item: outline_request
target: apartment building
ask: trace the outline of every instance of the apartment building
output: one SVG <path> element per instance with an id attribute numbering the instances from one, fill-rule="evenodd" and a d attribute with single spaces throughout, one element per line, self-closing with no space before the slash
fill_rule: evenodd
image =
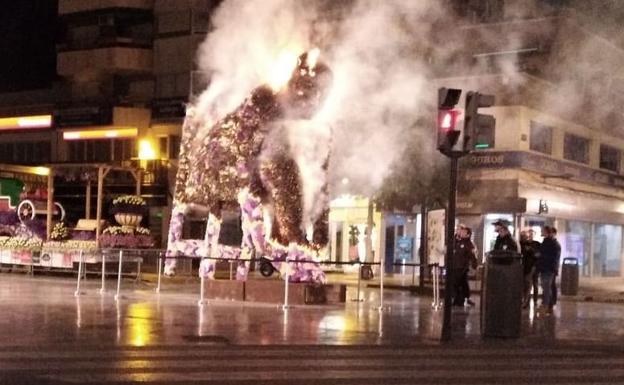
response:
<path id="1" fill-rule="evenodd" d="M 517 5 L 518 2 L 485 1 L 476 8 L 467 3 L 460 7 L 468 21 L 458 32 L 474 37 L 456 59 L 457 64 L 450 73 L 441 75 L 439 82 L 443 85 L 495 94 L 497 98 L 496 106 L 488 110 L 497 118 L 496 129 L 489 141 L 489 148 L 477 151 L 462 160 L 458 204 L 459 220 L 472 226 L 476 231 L 476 241 L 481 251 L 490 251 L 496 235 L 491 223 L 501 218 L 509 221 L 514 231 L 531 228 L 537 230 L 544 225 L 553 225 L 558 229 L 563 258 L 578 258 L 582 278 L 622 277 L 624 273 L 623 243 L 624 219 L 624 166 L 622 155 L 624 148 L 623 116 L 620 111 L 623 75 L 620 68 L 624 60 L 624 50 L 608 40 L 586 29 L 573 14 L 528 7 L 520 12 L 518 8 L 506 9 L 505 5 Z M 504 39 L 486 39 L 495 35 L 515 38 L 515 43 Z"/>

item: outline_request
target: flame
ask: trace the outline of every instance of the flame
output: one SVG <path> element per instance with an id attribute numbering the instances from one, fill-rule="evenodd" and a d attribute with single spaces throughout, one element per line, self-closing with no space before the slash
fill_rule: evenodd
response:
<path id="1" fill-rule="evenodd" d="M 307 57 L 306 63 L 310 69 L 313 69 L 316 65 L 318 58 L 320 54 L 320 49 L 316 48 L 314 48 L 308 52 Z"/>
<path id="2" fill-rule="evenodd" d="M 288 83 L 294 69 L 296 68 L 298 55 L 295 51 L 283 50 L 279 55 L 275 62 L 269 69 L 268 79 L 267 82 L 274 91 L 278 91 Z"/>

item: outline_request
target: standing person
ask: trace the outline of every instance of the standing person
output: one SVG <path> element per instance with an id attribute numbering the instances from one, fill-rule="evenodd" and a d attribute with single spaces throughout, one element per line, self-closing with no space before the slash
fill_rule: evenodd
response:
<path id="1" fill-rule="evenodd" d="M 472 228 L 465 226 L 466 233 L 466 237 L 470 242 L 472 248 L 471 252 L 469 256 L 469 267 L 475 270 L 478 268 L 477 251 L 476 246 L 472 240 Z M 468 277 L 469 269 L 466 269 L 465 273 L 463 277 L 463 283 L 466 305 L 469 306 L 475 306 L 475 303 L 470 299 L 471 293 Z"/>
<path id="2" fill-rule="evenodd" d="M 476 261 L 476 257 L 474 251 L 474 245 L 470 239 L 471 229 L 464 225 L 460 225 L 456 233 L 451 273 L 451 278 L 453 281 L 453 306 L 464 306 L 464 302 L 468 299 L 468 303 L 473 305 L 475 303 L 469 300 L 470 292 L 467 277 L 469 267 L 473 260 Z"/>
<path id="3" fill-rule="evenodd" d="M 559 271 L 560 261 L 558 258 L 555 268 L 555 272 L 551 287 L 552 295 L 552 300 L 550 306 L 551 313 L 554 307 L 557 303 L 558 297 L 558 291 L 556 282 Z M 557 239 L 557 229 L 554 227 L 550 227 L 553 239 L 559 244 L 558 240 Z"/>
<path id="4" fill-rule="evenodd" d="M 507 221 L 500 219 L 493 223 L 495 227 L 495 231 L 498 235 L 495 242 L 493 250 L 505 250 L 518 252 L 518 246 L 516 242 L 509 231 Z"/>
<path id="5" fill-rule="evenodd" d="M 558 269 L 561 248 L 558 242 L 554 237 L 554 234 L 549 226 L 544 226 L 542 230 L 542 235 L 544 239 L 541 245 L 539 256 L 536 261 L 536 270 L 539 275 L 540 282 L 543 294 L 542 303 L 536 314 L 538 317 L 543 316 L 550 316 L 552 313 L 552 282 L 555 278 L 555 274 Z"/>
<path id="6" fill-rule="evenodd" d="M 533 299 L 535 307 L 537 307 L 538 285 L 538 278 L 535 266 L 537 256 L 539 253 L 540 243 L 534 240 L 534 231 L 530 228 L 529 230 L 521 232 L 520 237 L 521 237 L 520 244 L 522 259 L 524 277 L 523 308 L 528 308 L 531 298 L 531 288 L 533 291 Z"/>

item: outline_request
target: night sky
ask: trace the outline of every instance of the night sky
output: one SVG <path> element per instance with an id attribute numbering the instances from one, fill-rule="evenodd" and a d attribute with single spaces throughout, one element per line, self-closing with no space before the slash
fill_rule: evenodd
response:
<path id="1" fill-rule="evenodd" d="M 56 74 L 55 39 L 57 4 L 57 0 L 0 0 L 0 92 L 5 92 L 44 88 L 50 85 Z"/>

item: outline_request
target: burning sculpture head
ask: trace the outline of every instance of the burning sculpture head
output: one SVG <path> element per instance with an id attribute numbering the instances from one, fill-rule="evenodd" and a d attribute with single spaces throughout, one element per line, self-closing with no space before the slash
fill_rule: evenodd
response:
<path id="1" fill-rule="evenodd" d="M 287 117 L 298 119 L 308 119 L 312 117 L 321 106 L 330 88 L 332 77 L 331 71 L 327 65 L 318 61 L 320 51 L 316 48 L 299 56 L 297 60 L 297 64 L 286 86 L 278 95 L 286 113 Z"/>

